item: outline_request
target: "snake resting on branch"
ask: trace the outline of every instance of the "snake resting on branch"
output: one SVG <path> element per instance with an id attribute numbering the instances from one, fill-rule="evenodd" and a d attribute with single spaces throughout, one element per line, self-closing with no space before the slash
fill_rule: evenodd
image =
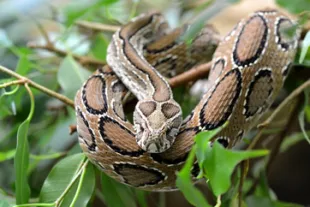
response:
<path id="1" fill-rule="evenodd" d="M 242 20 L 220 41 L 217 33 L 213 27 L 206 25 L 202 30 L 192 41 L 191 45 L 185 44 L 180 38 L 186 30 L 187 26 L 171 30 L 161 14 L 155 13 L 138 16 L 118 30 L 114 35 L 108 48 L 107 59 L 107 65 L 97 70 L 85 83 L 78 92 L 75 99 L 77 122 L 77 128 L 80 146 L 89 159 L 108 175 L 118 181 L 129 185 L 147 190 L 162 191 L 175 189 L 176 174 L 182 167 L 194 143 L 194 136 L 201 131 L 218 128 L 228 121 L 228 125 L 216 135 L 210 142 L 217 141 L 225 147 L 232 148 L 255 123 L 273 102 L 282 86 L 295 55 L 299 37 L 299 33 L 296 29 L 293 35 L 288 35 L 285 29 L 293 28 L 297 24 L 283 13 L 272 9 L 265 9 L 251 14 L 246 18 Z M 165 77 L 170 77 L 201 63 L 210 61 L 213 53 L 212 66 L 208 79 L 208 89 L 190 115 L 183 122 L 181 107 L 173 98 L 172 91 Z M 138 101 L 133 114 L 134 126 L 127 120 L 123 108 L 123 101 L 129 91 L 135 95 Z M 194 164 L 192 171 L 193 178 L 199 171 L 198 165 Z"/>

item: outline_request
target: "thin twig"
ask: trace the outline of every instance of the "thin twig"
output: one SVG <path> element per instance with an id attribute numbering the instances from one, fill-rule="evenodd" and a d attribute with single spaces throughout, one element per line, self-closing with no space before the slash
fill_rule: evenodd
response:
<path id="1" fill-rule="evenodd" d="M 301 105 L 301 99 L 300 97 L 298 101 L 297 99 L 297 104 L 295 101 L 294 107 L 289 116 L 289 117 L 288 121 L 282 132 L 278 135 L 278 139 L 275 139 L 276 141 L 273 145 L 266 167 L 267 176 L 270 173 L 270 169 L 273 162 L 278 154 L 280 150 L 281 145 L 284 139 L 287 135 L 295 120 L 298 115 L 299 107 L 297 107 Z"/>
<path id="2" fill-rule="evenodd" d="M 59 56 L 64 57 L 68 55 L 69 54 L 82 65 L 87 65 L 102 66 L 106 64 L 105 61 L 99 60 L 91 57 L 85 56 L 81 56 L 73 54 L 71 54 L 66 51 L 56 48 L 53 44 L 51 45 L 40 45 L 32 43 L 28 43 L 27 46 L 30 48 L 37 49 L 41 49 L 49 51 L 54 53 L 58 55 Z"/>
<path id="3" fill-rule="evenodd" d="M 263 123 L 258 126 L 259 130 L 259 131 L 253 139 L 251 143 L 247 148 L 247 150 L 253 149 L 256 145 L 260 139 L 263 133 L 263 131 L 266 127 L 270 125 L 275 118 L 284 108 L 285 107 L 303 92 L 306 88 L 310 87 L 310 80 L 308 80 L 301 85 L 290 94 L 274 111 Z M 274 157 L 278 154 L 279 148 L 287 132 L 286 130 L 288 126 L 290 126 L 292 121 L 290 118 L 290 120 L 284 128 L 285 130 L 283 130 L 281 134 L 280 141 L 275 144 L 279 147 L 275 147 L 270 156 L 270 158 L 267 165 L 268 171 L 270 167 L 270 166 L 273 161 Z M 248 196 L 251 192 L 253 192 L 258 182 L 257 179 L 253 184 L 249 191 L 247 193 Z M 293 110 L 296 111 L 292 113 L 292 116 L 296 115 L 296 113 L 297 107 Z"/>
<path id="4" fill-rule="evenodd" d="M 23 84 L 26 82 L 23 80 L 16 80 L 8 82 L 1 84 L 0 85 L 0 89 L 3 88 L 4 88 L 14 85 L 18 85 Z"/>
<path id="5" fill-rule="evenodd" d="M 294 99 L 307 88 L 310 87 L 310 80 L 309 80 L 305 82 L 296 89 L 280 104 L 269 117 L 269 118 L 265 120 L 262 124 L 258 125 L 258 128 L 261 129 L 262 129 L 269 125 L 273 120 L 285 106 L 289 103 Z"/>
<path id="6" fill-rule="evenodd" d="M 238 207 L 241 207 L 242 205 L 242 191 L 245 179 L 246 179 L 247 174 L 249 166 L 249 160 L 244 160 L 246 161 L 241 162 L 240 166 L 241 170 L 241 176 L 238 188 Z"/>
<path id="7" fill-rule="evenodd" d="M 116 32 L 120 27 L 118 26 L 103 24 L 95 22 L 84 21 L 80 20 L 82 21 L 77 21 L 76 24 L 77 25 L 80 27 L 81 27 L 97 31 L 103 31 Z"/>
<path id="8" fill-rule="evenodd" d="M 38 28 L 42 35 L 46 43 L 46 45 L 50 46 L 54 45 L 53 44 L 49 37 L 47 32 L 39 21 L 36 20 L 36 18 L 34 18 L 31 16 L 30 16 Z"/>
<path id="9" fill-rule="evenodd" d="M 176 87 L 192 81 L 195 81 L 203 77 L 206 77 L 210 70 L 211 66 L 211 62 L 208 62 L 194 67 L 191 69 L 179 75 L 172 78 L 168 81 L 171 87 Z"/>
<path id="10" fill-rule="evenodd" d="M 266 168 L 267 176 L 270 172 L 270 168 L 274 160 L 278 154 L 282 143 L 288 132 L 293 123 L 294 120 L 296 120 L 296 116 L 299 109 L 298 110 L 299 103 L 296 103 L 293 108 L 289 115 L 288 121 L 287 122 L 283 128 L 283 130 L 278 134 L 276 138 L 274 138 L 276 141 L 273 145 L 269 158 L 266 165 Z M 255 190 L 259 182 L 259 178 L 256 178 L 253 182 L 251 186 L 247 192 L 246 195 L 247 196 L 252 195 Z"/>
<path id="11" fill-rule="evenodd" d="M 28 83 L 29 85 L 30 86 L 39 90 L 43 92 L 52 97 L 56 98 L 61 101 L 67 105 L 72 107 L 73 109 L 74 107 L 74 103 L 72 100 L 65 96 L 49 89 L 37 83 L 36 83 L 29 79 L 25 77 L 20 75 L 13 71 L 5 67 L 0 65 L 0 71 L 5 73 L 9 75 L 18 79 L 20 80 L 18 81 L 23 81 L 24 83 Z"/>

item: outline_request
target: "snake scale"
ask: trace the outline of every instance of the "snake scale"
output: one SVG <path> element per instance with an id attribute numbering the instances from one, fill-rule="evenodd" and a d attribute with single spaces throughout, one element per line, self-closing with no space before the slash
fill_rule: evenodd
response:
<path id="1" fill-rule="evenodd" d="M 179 28 L 171 31 L 161 15 L 157 13 L 138 16 L 118 30 L 114 35 L 108 49 L 107 61 L 108 65 L 97 70 L 85 83 L 77 93 L 75 100 L 78 133 L 80 146 L 89 159 L 108 175 L 120 182 L 146 190 L 163 191 L 175 189 L 176 174 L 182 167 L 194 143 L 193 139 L 196 134 L 202 131 L 218 128 L 228 121 L 228 125 L 210 142 L 217 141 L 225 147 L 231 148 L 236 144 L 273 102 L 282 86 L 295 55 L 299 36 L 297 29 L 293 35 L 289 35 L 284 30 L 296 26 L 296 23 L 283 13 L 272 9 L 265 9 L 251 14 L 246 18 L 240 21 L 220 42 L 216 39 L 218 35 L 212 27 L 207 26 L 193 39 L 191 47 L 179 40 L 187 27 Z M 177 102 L 173 100 L 173 94 L 165 78 L 200 63 L 207 61 L 213 52 L 212 65 L 207 82 L 210 86 L 190 115 L 183 122 L 181 108 Z M 134 117 L 134 126 L 127 120 L 123 108 L 124 97 L 128 92 L 128 88 L 138 99 L 138 103 L 135 108 Z M 194 177 L 199 172 L 199 168 L 196 163 L 191 170 Z"/>

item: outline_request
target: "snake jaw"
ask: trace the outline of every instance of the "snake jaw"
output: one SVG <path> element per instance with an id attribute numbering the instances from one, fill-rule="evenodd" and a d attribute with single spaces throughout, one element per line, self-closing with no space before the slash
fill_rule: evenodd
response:
<path id="1" fill-rule="evenodd" d="M 143 127 L 139 124 L 135 124 L 136 135 L 136 139 L 139 146 L 144 150 L 150 153 L 160 153 L 165 151 L 170 148 L 175 139 L 175 136 L 167 135 L 167 130 L 165 129 L 157 130 L 153 130 L 151 131 L 146 128 L 148 127 Z M 176 134 L 174 131 L 172 132 Z M 168 131 L 168 132 L 172 133 L 169 131 Z"/>

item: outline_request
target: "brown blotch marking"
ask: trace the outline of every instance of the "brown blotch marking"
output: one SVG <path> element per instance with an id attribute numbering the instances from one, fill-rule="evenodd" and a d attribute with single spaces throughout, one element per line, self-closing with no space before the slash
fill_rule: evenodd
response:
<path id="1" fill-rule="evenodd" d="M 186 159 L 191 148 L 194 143 L 193 139 L 194 137 L 198 132 L 199 131 L 195 128 L 189 128 L 185 130 L 181 132 L 180 132 L 176 138 L 174 143 L 169 149 L 162 153 L 154 153 L 150 154 L 153 160 L 154 160 L 159 163 L 170 164 L 176 165 L 185 162 Z"/>
<path id="2" fill-rule="evenodd" d="M 289 19 L 285 18 L 281 18 L 278 23 L 277 28 L 277 37 L 279 38 L 277 43 L 280 44 L 281 47 L 286 50 L 291 46 L 294 44 L 294 35 L 291 36 L 290 34 L 291 32 L 289 31 L 293 29 L 294 25 Z"/>
<path id="3" fill-rule="evenodd" d="M 82 113 L 83 112 L 79 109 L 76 109 L 77 124 L 78 126 L 77 130 L 79 135 L 85 142 L 82 143 L 85 144 L 86 144 L 88 148 L 88 150 L 93 151 L 94 151 L 96 146 L 94 134 L 92 132 L 87 121 Z"/>
<path id="4" fill-rule="evenodd" d="M 268 33 L 268 28 L 267 24 L 264 19 L 264 18 L 259 15 L 255 15 L 250 18 L 245 24 L 241 31 L 235 46 L 235 48 L 233 52 L 233 56 L 234 60 L 237 65 L 242 66 L 247 65 L 253 63 L 260 57 L 263 50 L 266 46 L 266 42 Z"/>
<path id="5" fill-rule="evenodd" d="M 212 67 L 208 78 L 209 80 L 213 80 L 215 81 L 221 74 L 224 68 L 225 64 L 225 60 L 224 59 L 220 59 L 216 61 Z"/>
<path id="6" fill-rule="evenodd" d="M 153 113 L 156 109 L 156 103 L 152 101 L 148 101 L 146 102 L 141 102 L 143 103 L 139 104 L 139 108 L 140 110 L 144 115 L 145 116 L 147 117 Z"/>
<path id="7" fill-rule="evenodd" d="M 179 107 L 171 103 L 166 103 L 162 104 L 162 109 L 161 107 L 162 112 L 167 119 L 174 117 L 174 116 L 180 112 L 180 111 Z"/>
<path id="8" fill-rule="evenodd" d="M 146 26 L 150 24 L 157 14 L 155 14 L 142 18 L 131 24 L 128 24 L 121 29 L 119 35 L 120 38 L 124 41 L 123 48 L 124 53 L 131 63 L 132 64 L 139 70 L 147 75 L 150 79 L 152 83 L 152 84 L 155 88 L 155 92 L 153 96 L 154 100 L 159 101 L 159 102 L 166 101 L 170 99 L 170 94 L 169 89 L 166 83 L 165 82 L 155 71 L 145 59 L 140 57 L 136 50 L 130 42 L 130 38 L 134 35 L 141 29 Z"/>
<path id="9" fill-rule="evenodd" d="M 271 71 L 267 70 L 261 70 L 253 79 L 249 86 L 247 95 L 245 100 L 246 102 L 244 108 L 245 106 L 245 116 L 248 117 L 253 116 L 257 113 L 260 113 L 259 109 L 260 110 L 265 109 L 268 105 L 268 99 L 271 94 L 273 87 L 272 85 L 273 81 L 271 75 Z"/>
<path id="10" fill-rule="evenodd" d="M 199 116 L 201 125 L 206 129 L 209 130 L 216 128 L 224 124 L 228 119 L 231 114 L 240 94 L 241 90 L 241 81 L 242 83 L 240 71 L 237 69 L 233 69 L 226 74 L 219 82 L 212 93 L 209 98 L 203 106 Z"/>
<path id="11" fill-rule="evenodd" d="M 168 87 L 165 82 L 158 77 L 157 76 L 155 77 L 154 75 L 154 79 L 150 79 L 152 80 L 152 84 L 155 88 L 155 92 L 153 96 L 154 100 L 160 102 L 167 101 L 169 100 L 171 96 L 170 91 Z"/>
<path id="12" fill-rule="evenodd" d="M 177 44 L 176 40 L 177 41 L 179 39 L 182 32 L 183 31 L 179 28 L 174 30 L 173 31 L 157 40 L 156 41 L 156 42 L 150 44 L 145 47 L 146 51 L 149 53 L 157 53 L 164 52 L 168 50 Z"/>
<path id="13" fill-rule="evenodd" d="M 101 114 L 107 111 L 107 104 L 105 90 L 105 83 L 101 77 L 102 76 L 94 76 L 89 79 L 88 80 L 84 88 L 83 89 L 83 101 L 86 106 L 86 108 L 90 113 L 97 114 Z"/>
<path id="14" fill-rule="evenodd" d="M 134 134 L 125 128 L 121 125 L 120 125 L 114 120 L 107 117 L 102 117 L 100 118 L 99 127 L 99 131 L 102 138 L 106 144 L 116 152 L 121 153 L 119 154 L 130 156 L 137 157 L 143 154 L 145 152 L 137 145 L 136 140 Z"/>
<path id="15" fill-rule="evenodd" d="M 132 185 L 136 187 L 141 187 L 147 185 L 155 185 L 164 180 L 165 176 L 160 172 L 154 169 L 142 166 L 129 163 L 122 163 L 118 164 L 114 164 L 113 166 L 116 173 L 120 175 L 124 178 L 125 183 Z"/>
<path id="16" fill-rule="evenodd" d="M 123 106 L 121 102 L 115 102 L 117 101 L 113 102 L 113 112 L 121 119 L 125 121 L 126 119 L 123 109 Z"/>

